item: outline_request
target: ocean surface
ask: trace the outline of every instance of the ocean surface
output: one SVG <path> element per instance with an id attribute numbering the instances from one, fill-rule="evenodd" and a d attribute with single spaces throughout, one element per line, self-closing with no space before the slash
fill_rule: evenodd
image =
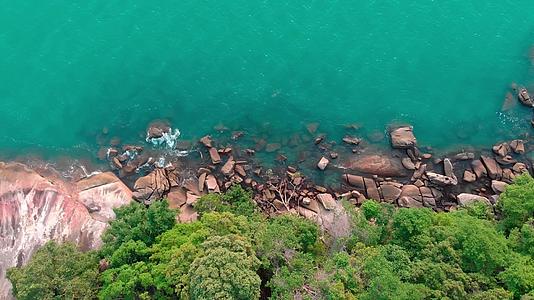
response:
<path id="1" fill-rule="evenodd" d="M 147 125 L 154 119 L 166 119 L 181 130 L 183 139 L 194 139 L 213 131 L 214 126 L 222 124 L 231 129 L 264 136 L 275 142 L 295 132 L 303 132 L 307 123 L 320 122 L 319 131 L 334 137 L 343 136 L 345 124 L 356 123 L 363 127 L 355 134 L 387 145 L 387 140 L 377 139 L 390 124 L 408 123 L 413 125 L 420 144 L 440 148 L 462 145 L 486 145 L 530 131 L 531 110 L 517 105 L 502 113 L 503 100 L 512 82 L 531 87 L 534 82 L 531 52 L 534 41 L 534 4 L 532 0 L 371 1 L 309 0 L 275 1 L 234 0 L 172 1 L 36 0 L 30 1 L 4 1 L 0 12 L 0 152 L 14 155 L 36 151 L 49 155 L 74 154 L 80 151 L 96 151 L 103 129 L 125 141 L 141 141 Z"/>

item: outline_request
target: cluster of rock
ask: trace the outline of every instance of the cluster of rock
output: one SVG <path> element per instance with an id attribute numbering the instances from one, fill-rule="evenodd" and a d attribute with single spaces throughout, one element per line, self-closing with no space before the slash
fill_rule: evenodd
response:
<path id="1" fill-rule="evenodd" d="M 43 176 L 24 165 L 17 163 L 0 163 L 0 299 L 11 299 L 11 285 L 5 276 L 7 269 L 14 266 L 20 266 L 26 263 L 37 249 L 49 240 L 74 242 L 83 250 L 98 248 L 101 244 L 101 235 L 115 216 L 113 209 L 131 202 L 132 193 L 112 172 L 97 174 L 74 183 L 64 181 L 58 176 L 49 177 Z"/>

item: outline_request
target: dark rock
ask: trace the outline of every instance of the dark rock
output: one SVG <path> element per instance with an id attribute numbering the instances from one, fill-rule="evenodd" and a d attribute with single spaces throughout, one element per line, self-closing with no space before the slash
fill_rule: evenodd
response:
<path id="1" fill-rule="evenodd" d="M 319 126 L 319 123 L 310 123 L 306 125 L 306 127 L 309 133 L 313 135 L 317 130 Z"/>
<path id="2" fill-rule="evenodd" d="M 339 155 L 337 152 L 330 152 L 330 158 L 333 159 L 337 159 Z"/>

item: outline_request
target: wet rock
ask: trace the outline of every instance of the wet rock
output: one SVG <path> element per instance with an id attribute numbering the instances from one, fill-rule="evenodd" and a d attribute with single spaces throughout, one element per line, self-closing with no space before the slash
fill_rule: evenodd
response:
<path id="1" fill-rule="evenodd" d="M 502 178 L 502 170 L 501 168 L 496 161 L 496 160 L 490 157 L 486 156 L 481 156 L 481 160 L 487 171 L 488 176 L 492 179 L 498 179 Z"/>
<path id="2" fill-rule="evenodd" d="M 460 161 L 467 160 L 473 160 L 475 158 L 475 154 L 471 152 L 462 152 L 457 154 L 453 157 L 455 161 L 456 160 L 462 160 Z"/>
<path id="3" fill-rule="evenodd" d="M 473 172 L 469 170 L 465 170 L 463 176 L 463 180 L 466 182 L 471 183 L 476 181 L 476 176 Z"/>
<path id="4" fill-rule="evenodd" d="M 314 144 L 317 145 L 323 142 L 325 138 L 325 136 L 323 135 L 318 136 L 316 139 L 315 137 Z"/>
<path id="5" fill-rule="evenodd" d="M 362 140 L 359 138 L 354 137 L 350 136 L 346 136 L 342 139 L 344 143 L 351 145 L 358 145 L 360 144 Z"/>
<path id="6" fill-rule="evenodd" d="M 208 135 L 203 137 L 198 141 L 206 147 L 208 148 L 212 148 L 213 146 L 212 147 L 213 142 L 211 136 Z"/>
<path id="7" fill-rule="evenodd" d="M 330 158 L 333 159 L 337 159 L 339 155 L 337 152 L 330 152 Z"/>
<path id="8" fill-rule="evenodd" d="M 499 164 L 504 166 L 517 163 L 517 159 L 516 161 L 512 156 L 508 155 L 504 157 L 497 156 L 495 159 Z"/>
<path id="9" fill-rule="evenodd" d="M 335 208 L 336 206 L 335 200 L 331 194 L 325 193 L 320 193 L 322 194 L 318 194 L 317 197 L 319 201 L 323 206 L 326 210 L 331 210 Z"/>
<path id="10" fill-rule="evenodd" d="M 225 163 L 221 169 L 221 171 L 225 176 L 229 176 L 233 175 L 234 171 L 235 163 L 235 159 L 234 161 L 233 157 L 229 157 L 229 158 L 226 163 Z"/>
<path id="11" fill-rule="evenodd" d="M 171 131 L 171 127 L 170 126 L 167 122 L 163 121 L 156 121 L 152 123 L 148 126 L 147 133 L 147 139 L 151 140 L 152 139 L 158 139 L 163 137 L 165 133 L 167 133 Z"/>
<path id="12" fill-rule="evenodd" d="M 414 170 L 416 169 L 415 165 L 412 160 L 411 158 L 407 157 L 403 158 L 402 158 L 401 162 L 405 169 L 406 168 L 408 170 Z"/>
<path id="13" fill-rule="evenodd" d="M 412 148 L 416 146 L 416 139 L 413 133 L 413 127 L 404 126 L 406 127 L 401 127 L 394 130 L 390 133 L 392 146 L 394 148 L 401 149 Z"/>
<path id="14" fill-rule="evenodd" d="M 363 155 L 365 156 L 352 157 L 347 161 L 342 164 L 342 166 L 348 169 L 372 175 L 376 175 L 384 177 L 401 177 L 406 175 L 406 171 L 398 159 L 396 159 L 383 155 Z"/>
<path id="15" fill-rule="evenodd" d="M 317 166 L 320 170 L 325 170 L 329 163 L 329 160 L 327 159 L 328 158 L 322 157 L 318 163 Z"/>
<path id="16" fill-rule="evenodd" d="M 524 141 L 522 140 L 513 140 L 510 144 L 511 149 L 516 153 L 519 154 L 524 154 L 525 152 L 525 148 Z"/>
<path id="17" fill-rule="evenodd" d="M 510 151 L 511 150 L 509 145 L 506 143 L 500 143 L 502 144 L 495 145 L 492 149 L 494 153 L 501 157 L 504 157 L 508 155 Z"/>
<path id="18" fill-rule="evenodd" d="M 112 160 L 113 166 L 118 169 L 122 169 L 123 167 L 122 163 L 120 161 L 117 157 L 114 157 Z"/>
<path id="19" fill-rule="evenodd" d="M 486 204 L 491 205 L 490 201 L 485 197 L 477 195 L 467 193 L 463 193 L 458 195 L 457 196 L 457 200 L 459 205 L 463 206 L 467 206 L 473 203 L 478 202 L 482 202 Z"/>
<path id="20" fill-rule="evenodd" d="M 507 183 L 502 181 L 492 180 L 491 186 L 493 191 L 498 194 L 500 194 L 505 191 L 507 185 L 508 185 Z"/>
<path id="21" fill-rule="evenodd" d="M 210 157 L 213 164 L 217 164 L 221 163 L 221 158 L 216 148 L 210 148 L 209 151 Z"/>
<path id="22" fill-rule="evenodd" d="M 518 97 L 519 101 L 524 105 L 530 107 L 534 107 L 534 102 L 530 96 L 529 93 L 526 88 L 522 88 L 519 90 Z"/>
<path id="23" fill-rule="evenodd" d="M 432 172 L 427 172 L 426 174 L 429 180 L 434 184 L 441 186 L 453 186 L 458 184 L 458 181 L 456 177 L 451 177 L 439 174 Z"/>
<path id="24" fill-rule="evenodd" d="M 245 153 L 249 155 L 250 156 L 256 155 L 255 154 L 255 150 L 251 149 L 245 149 Z"/>

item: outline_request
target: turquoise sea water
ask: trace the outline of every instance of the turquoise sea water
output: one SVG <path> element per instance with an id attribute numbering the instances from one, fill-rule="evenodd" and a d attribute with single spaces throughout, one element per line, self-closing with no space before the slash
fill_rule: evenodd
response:
<path id="1" fill-rule="evenodd" d="M 38 149 L 48 153 L 71 152 L 96 147 L 97 134 L 105 127 L 124 140 L 138 140 L 152 119 L 168 119 L 182 131 L 184 138 L 195 138 L 212 131 L 213 126 L 221 123 L 231 128 L 266 133 L 274 141 L 304 127 L 307 122 L 321 122 L 320 131 L 334 136 L 343 134 L 343 124 L 361 123 L 363 136 L 384 131 L 388 124 L 405 122 L 413 124 L 420 143 L 438 148 L 459 144 L 483 145 L 530 130 L 530 111 L 518 106 L 504 114 L 500 112 L 505 93 L 512 82 L 528 85 L 534 81 L 529 54 L 534 41 L 534 5 L 532 0 L 411 1 L 407 0 L 375 1 L 303 1 L 207 0 L 157 1 L 49 0 L 45 1 L 13 1 L 3 3 L 0 15 L 0 152 L 18 153 Z"/>

